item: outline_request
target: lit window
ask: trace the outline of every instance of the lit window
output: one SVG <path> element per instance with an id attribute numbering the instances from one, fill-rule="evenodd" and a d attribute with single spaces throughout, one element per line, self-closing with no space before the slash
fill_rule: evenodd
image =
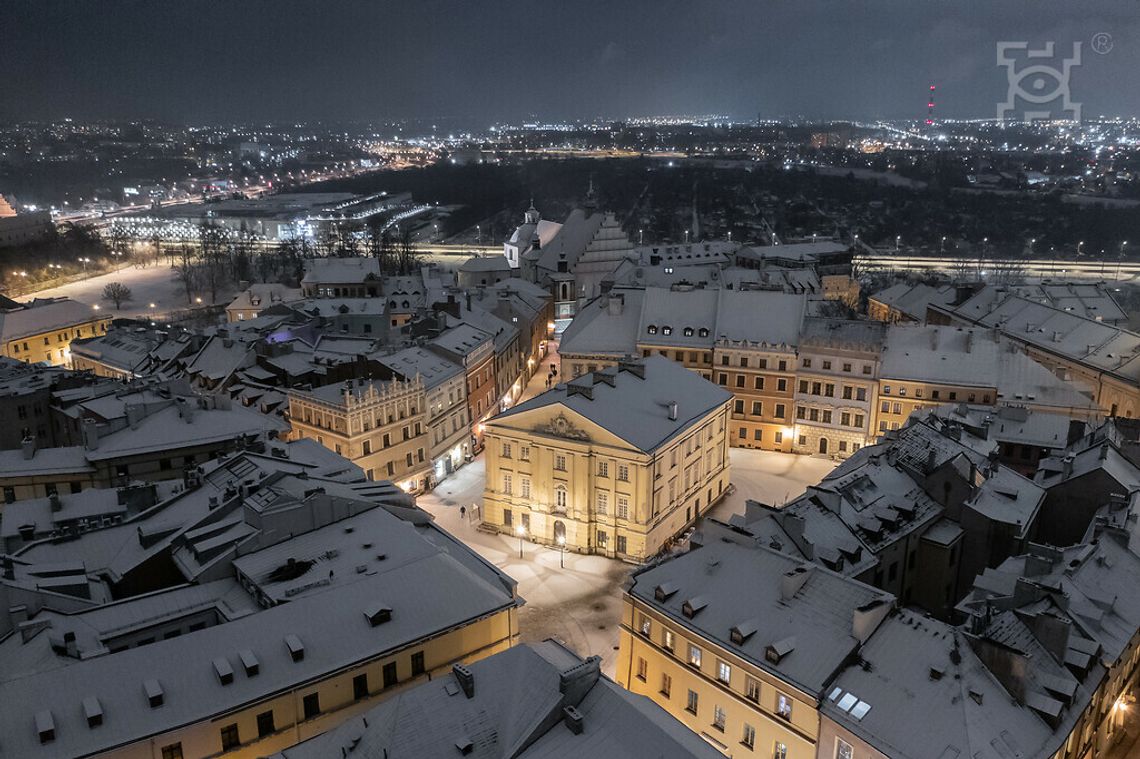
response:
<path id="1" fill-rule="evenodd" d="M 835 759 L 854 759 L 854 754 L 853 747 L 842 739 L 838 738 L 836 740 Z"/>
<path id="2" fill-rule="evenodd" d="M 690 645 L 688 661 L 690 665 L 698 668 L 701 666 L 702 652 L 700 648 L 696 646 Z"/>
<path id="3" fill-rule="evenodd" d="M 790 720 L 792 715 L 792 707 L 793 703 L 791 698 L 784 694 L 778 692 L 777 697 L 776 711 L 777 715 L 787 720 Z"/>
<path id="4" fill-rule="evenodd" d="M 786 744 L 780 742 L 776 742 L 774 748 L 773 759 L 787 759 L 787 749 Z"/>
<path id="5" fill-rule="evenodd" d="M 640 616 L 639 629 L 641 634 L 646 637 L 649 637 L 651 633 L 651 621 L 649 617 L 643 614 Z"/>
<path id="6" fill-rule="evenodd" d="M 731 665 L 723 661 L 717 661 L 717 680 L 725 684 L 729 684 L 731 679 Z"/>
<path id="7" fill-rule="evenodd" d="M 663 633 L 663 645 L 664 650 L 673 653 L 675 641 L 674 634 L 671 630 L 666 629 Z"/>

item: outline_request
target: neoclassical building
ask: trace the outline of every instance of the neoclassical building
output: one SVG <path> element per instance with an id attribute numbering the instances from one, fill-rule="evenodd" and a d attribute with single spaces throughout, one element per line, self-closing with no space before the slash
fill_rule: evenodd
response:
<path id="1" fill-rule="evenodd" d="M 537 543 L 638 562 L 653 555 L 721 498 L 729 483 L 728 420 L 732 394 L 679 365 L 660 356 L 628 361 L 580 376 L 486 422 L 487 477 L 483 505 L 483 524 Z"/>

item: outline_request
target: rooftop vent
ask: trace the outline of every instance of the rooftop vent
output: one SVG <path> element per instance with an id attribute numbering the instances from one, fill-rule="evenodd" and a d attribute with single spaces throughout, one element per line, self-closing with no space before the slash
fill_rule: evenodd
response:
<path id="1" fill-rule="evenodd" d="M 707 599 L 698 596 L 685 601 L 682 606 L 682 612 L 685 617 L 690 619 L 694 617 L 707 606 Z"/>
<path id="2" fill-rule="evenodd" d="M 454 664 L 452 670 L 453 674 L 468 700 L 474 697 L 474 680 L 473 673 L 465 666 L 461 664 Z"/>
<path id="3" fill-rule="evenodd" d="M 463 737 L 455 741 L 455 746 L 461 755 L 468 755 L 472 753 L 474 748 L 473 742 L 468 737 Z"/>
<path id="4" fill-rule="evenodd" d="M 144 682 L 144 691 L 148 701 L 150 708 L 158 708 L 164 704 L 164 692 L 161 685 L 157 679 L 149 679 Z"/>
<path id="5" fill-rule="evenodd" d="M 246 649 L 239 652 L 239 657 L 242 663 L 243 668 L 247 677 L 253 677 L 259 674 L 259 661 L 251 650 Z"/>
<path id="6" fill-rule="evenodd" d="M 573 705 L 567 705 L 563 710 L 564 718 L 566 725 L 571 732 L 576 735 L 580 735 L 583 731 L 583 715 Z"/>
<path id="7" fill-rule="evenodd" d="M 44 710 L 36 713 L 35 718 L 35 724 L 40 743 L 44 744 L 52 742 L 55 738 L 55 733 L 54 720 L 50 710 Z"/>
<path id="8" fill-rule="evenodd" d="M 392 609 L 386 605 L 376 604 L 365 609 L 364 614 L 371 626 L 375 627 L 391 620 L 392 614 Z"/>
<path id="9" fill-rule="evenodd" d="M 304 645 L 299 637 L 294 634 L 285 635 L 284 641 L 291 655 L 292 661 L 299 662 L 304 659 L 305 652 Z"/>
<path id="10" fill-rule="evenodd" d="M 86 697 L 82 703 L 85 716 L 89 728 L 94 728 L 100 726 L 103 722 L 103 711 L 100 703 L 98 699 L 94 697 Z"/>
<path id="11" fill-rule="evenodd" d="M 213 660 L 213 667 L 220 683 L 224 686 L 232 684 L 234 677 L 234 671 L 231 665 L 227 659 L 223 657 L 218 657 Z"/>
<path id="12" fill-rule="evenodd" d="M 929 678 L 934 681 L 941 680 L 945 672 L 945 668 L 937 665 L 932 665 L 929 669 Z"/>

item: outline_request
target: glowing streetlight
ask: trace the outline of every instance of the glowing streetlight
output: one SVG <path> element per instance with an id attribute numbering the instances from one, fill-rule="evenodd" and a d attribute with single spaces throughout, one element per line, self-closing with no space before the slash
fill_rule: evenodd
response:
<path id="1" fill-rule="evenodd" d="M 557 538 L 557 542 L 560 548 L 560 567 L 564 569 L 564 559 L 566 538 L 564 536 L 560 536 Z"/>
<path id="2" fill-rule="evenodd" d="M 896 235 L 895 244 L 895 252 L 897 253 L 899 250 L 901 239 L 901 235 Z"/>
<path id="3" fill-rule="evenodd" d="M 942 235 L 940 245 L 940 253 L 944 253 L 945 244 L 947 237 Z"/>
<path id="4" fill-rule="evenodd" d="M 523 540 L 525 533 L 524 526 L 520 525 L 516 528 L 516 532 L 519 537 L 519 554 L 521 560 L 523 557 Z"/>

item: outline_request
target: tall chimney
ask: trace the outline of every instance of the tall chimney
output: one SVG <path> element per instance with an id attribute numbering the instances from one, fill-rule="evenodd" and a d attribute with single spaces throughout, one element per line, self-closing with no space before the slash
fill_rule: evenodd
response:
<path id="1" fill-rule="evenodd" d="M 675 401 L 669 401 L 668 408 L 669 420 L 676 421 L 678 417 L 678 403 Z"/>
<path id="2" fill-rule="evenodd" d="M 34 435 L 27 435 L 21 442 L 22 455 L 25 460 L 30 460 L 34 458 L 36 451 L 36 439 Z"/>

